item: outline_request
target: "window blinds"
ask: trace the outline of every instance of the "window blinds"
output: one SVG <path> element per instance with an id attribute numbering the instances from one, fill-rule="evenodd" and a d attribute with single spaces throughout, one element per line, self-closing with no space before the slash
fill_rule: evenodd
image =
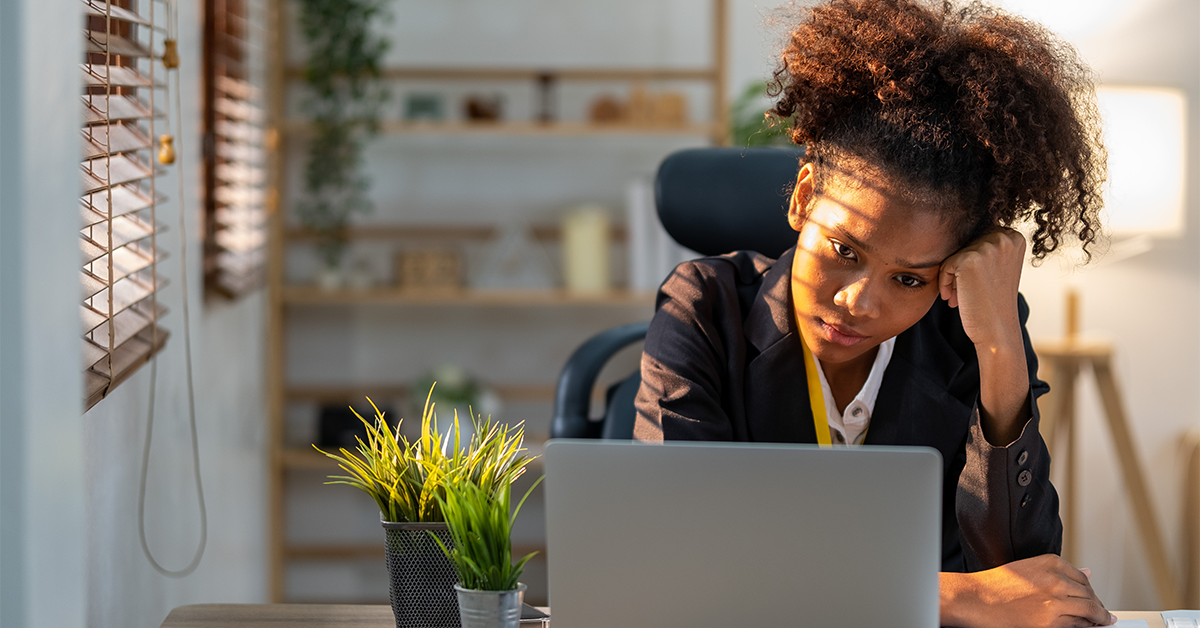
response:
<path id="1" fill-rule="evenodd" d="M 261 285 L 264 277 L 266 226 L 264 186 L 266 182 L 261 86 L 265 77 L 265 19 L 263 3 L 259 0 L 207 0 L 205 42 L 205 99 L 206 153 L 205 157 L 206 219 L 205 263 L 206 288 L 231 298 L 247 293 Z"/>
<path id="2" fill-rule="evenodd" d="M 156 266 L 165 256 L 156 243 L 163 229 L 155 220 L 155 207 L 165 200 L 157 190 L 156 179 L 161 173 L 153 159 L 156 125 L 163 116 L 155 106 L 156 92 L 165 89 L 164 70 L 155 64 L 155 45 L 162 45 L 164 29 L 155 25 L 155 5 L 161 5 L 160 0 L 143 0 L 146 11 L 136 12 L 128 1 L 122 3 L 85 0 L 84 104 L 81 215 L 83 369 L 85 382 L 85 411 L 102 399 L 164 345 L 168 334 L 157 323 L 166 311 L 158 302 L 157 293 L 164 285 Z M 158 6 L 160 24 L 165 22 L 165 7 Z"/>

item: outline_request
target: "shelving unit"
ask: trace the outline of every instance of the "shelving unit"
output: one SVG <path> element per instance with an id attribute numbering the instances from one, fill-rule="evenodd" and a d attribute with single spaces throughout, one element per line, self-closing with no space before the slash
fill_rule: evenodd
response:
<path id="1" fill-rule="evenodd" d="M 309 126 L 302 120 L 288 118 L 285 100 L 289 84 L 301 78 L 299 69 L 285 67 L 288 0 L 271 0 L 273 64 L 268 147 L 272 155 L 268 207 L 270 212 L 268 373 L 269 397 L 269 587 L 271 602 L 332 601 L 290 597 L 286 580 L 289 562 L 334 563 L 382 558 L 382 543 L 288 542 L 287 490 L 290 485 L 335 471 L 337 466 L 318 452 L 287 442 L 285 417 L 289 403 L 334 403 L 373 398 L 409 398 L 408 388 L 396 382 L 380 381 L 303 386 L 288 381 L 288 317 L 313 311 L 376 312 L 370 308 L 392 308 L 399 317 L 440 308 L 483 320 L 501 314 L 515 319 L 550 309 L 562 310 L 567 317 L 633 308 L 649 312 L 654 294 L 619 290 L 583 295 L 553 289 L 531 290 L 475 290 L 414 291 L 395 287 L 325 290 L 309 285 L 287 284 L 285 268 L 289 246 L 311 243 L 312 235 L 287 223 L 289 200 L 285 196 L 287 147 L 303 140 Z M 712 64 L 700 69 L 656 67 L 645 68 L 463 67 L 389 67 L 382 72 L 385 81 L 533 81 L 550 71 L 558 81 L 608 81 L 632 85 L 646 81 L 688 81 L 705 83 L 712 92 L 712 119 L 673 126 L 653 126 L 618 123 L 509 121 L 489 122 L 384 120 L 383 134 L 552 138 L 687 136 L 722 144 L 727 133 L 725 25 L 726 0 L 712 0 Z M 498 237 L 499 228 L 442 224 L 397 224 L 349 230 L 351 242 L 377 242 L 385 240 L 456 240 L 482 244 Z M 553 381 L 531 383 L 490 383 L 499 397 L 507 403 L 550 403 L 554 394 Z M 531 236 L 538 243 L 558 240 L 557 226 L 534 225 Z M 518 540 L 513 550 L 519 554 L 544 550 L 539 544 Z M 617 242 L 626 238 L 622 227 L 616 226 L 612 235 Z M 541 442 L 532 442 L 529 448 L 540 451 Z"/>
<path id="2" fill-rule="evenodd" d="M 472 289 L 450 290 L 409 290 L 401 288 L 374 288 L 359 290 L 348 289 L 335 291 L 326 291 L 316 287 L 302 286 L 288 286 L 283 288 L 283 302 L 290 305 L 341 305 L 376 304 L 405 305 L 450 305 L 466 307 L 522 307 L 624 305 L 653 304 L 654 293 L 622 290 L 613 290 L 601 293 L 583 294 L 572 293 L 561 290 L 480 290 Z"/>
<path id="3" fill-rule="evenodd" d="M 616 122 L 536 121 L 502 120 L 493 122 L 479 121 L 413 121 L 383 120 L 380 130 L 386 134 L 454 134 L 560 136 L 611 135 L 698 135 L 710 137 L 714 144 L 725 142 L 728 125 L 728 113 L 723 90 L 714 87 L 712 107 L 717 114 L 711 122 L 663 125 Z M 723 18 L 718 17 L 715 34 L 717 55 L 712 68 L 702 69 L 659 68 L 465 68 L 444 67 L 412 68 L 390 67 L 381 69 L 381 78 L 386 81 L 422 80 L 427 81 L 523 81 L 532 83 L 542 76 L 553 75 L 556 81 L 571 82 L 613 82 L 684 81 L 706 82 L 715 86 L 725 85 Z M 308 126 L 303 120 L 286 120 L 282 126 L 286 132 L 298 134 L 305 133 Z M 290 67 L 286 72 L 287 78 L 295 80 L 302 77 L 302 70 Z M 724 0 L 714 0 L 716 15 L 724 16 Z"/>

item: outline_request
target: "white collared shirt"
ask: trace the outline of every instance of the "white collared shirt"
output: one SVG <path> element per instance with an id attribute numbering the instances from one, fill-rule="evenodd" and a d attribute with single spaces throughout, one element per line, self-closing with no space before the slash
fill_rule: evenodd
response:
<path id="1" fill-rule="evenodd" d="M 833 446 L 854 446 L 861 445 L 867 431 L 885 371 L 892 357 L 895 341 L 894 336 L 880 344 L 870 372 L 862 388 L 851 402 L 846 407 L 844 413 L 839 412 L 819 360 L 815 360 L 823 395 Z"/>

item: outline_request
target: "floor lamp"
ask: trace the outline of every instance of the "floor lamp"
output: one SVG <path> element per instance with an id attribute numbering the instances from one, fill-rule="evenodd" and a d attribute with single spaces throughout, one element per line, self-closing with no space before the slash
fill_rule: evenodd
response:
<path id="1" fill-rule="evenodd" d="M 1157 518 L 1138 457 L 1112 365 L 1113 349 L 1110 342 L 1078 339 L 1078 296 L 1070 290 L 1067 297 L 1067 334 L 1062 340 L 1036 343 L 1035 351 L 1039 359 L 1039 377 L 1050 384 L 1053 392 L 1044 401 L 1040 430 L 1053 458 L 1060 438 L 1065 439 L 1065 452 L 1056 459 L 1066 466 L 1064 503 L 1065 525 L 1063 554 L 1072 562 L 1077 561 L 1078 501 L 1076 478 L 1078 433 L 1076 417 L 1076 381 L 1089 369 L 1095 378 L 1108 427 L 1117 452 L 1120 473 L 1134 510 L 1136 523 L 1162 608 L 1178 608 L 1181 603 L 1179 587 L 1171 570 Z"/>

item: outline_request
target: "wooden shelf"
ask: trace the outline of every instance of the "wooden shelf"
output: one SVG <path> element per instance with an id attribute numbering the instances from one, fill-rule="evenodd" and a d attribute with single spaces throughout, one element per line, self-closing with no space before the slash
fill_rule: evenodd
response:
<path id="1" fill-rule="evenodd" d="M 287 448 L 282 450 L 279 457 L 280 463 L 284 469 L 299 471 L 318 471 L 335 472 L 339 470 L 338 463 L 324 455 L 314 449 Z M 532 459 L 527 466 L 528 470 L 541 469 L 541 456 L 544 450 L 544 442 L 526 444 L 526 452 Z"/>
<path id="2" fill-rule="evenodd" d="M 287 558 L 294 560 L 329 561 L 337 561 L 361 559 L 384 559 L 384 547 L 383 536 L 381 527 L 380 542 L 365 544 L 289 544 L 284 547 L 284 553 Z M 538 552 L 540 557 L 546 550 L 542 545 L 514 542 L 512 546 L 512 552 L 514 556 L 522 556 L 531 552 Z"/>
<path id="3" fill-rule="evenodd" d="M 358 225 L 345 228 L 345 237 L 351 241 L 367 239 L 378 240 L 410 239 L 433 240 L 462 240 L 483 241 L 496 238 L 500 229 L 484 225 Z M 313 230 L 301 227 L 290 227 L 284 232 L 288 241 L 312 241 L 318 238 L 319 234 Z"/>
<path id="4" fill-rule="evenodd" d="M 291 305 L 361 305 L 368 304 L 391 305 L 496 307 L 595 306 L 653 306 L 655 293 L 617 290 L 594 294 L 574 294 L 561 290 L 476 290 L 472 289 L 450 290 L 407 290 L 393 287 L 373 288 L 360 290 L 344 289 L 331 291 L 312 286 L 283 286 L 282 293 L 283 303 Z"/>
<path id="5" fill-rule="evenodd" d="M 293 470 L 317 470 L 334 471 L 338 469 L 337 463 L 314 449 L 287 448 L 281 451 L 279 458 L 283 468 Z"/>
<path id="6" fill-rule="evenodd" d="M 1042 340 L 1033 342 L 1035 352 L 1039 357 L 1044 356 L 1091 358 L 1106 356 L 1112 354 L 1112 342 L 1102 339 L 1061 339 L 1059 340 Z"/>
<path id="7" fill-rule="evenodd" d="M 284 549 L 285 556 L 290 559 L 299 560 L 325 560 L 382 559 L 384 555 L 384 544 L 381 539 L 379 543 L 363 544 L 287 544 Z"/>
<path id="8" fill-rule="evenodd" d="M 388 80 L 492 80 L 535 81 L 548 74 L 561 81 L 641 81 L 664 80 L 716 81 L 718 77 L 715 68 L 642 67 L 606 68 L 496 67 L 439 67 L 435 66 L 419 67 L 414 66 L 398 67 L 381 67 L 380 76 Z M 291 67 L 286 70 L 287 79 L 296 80 L 303 78 L 303 68 Z"/>
<path id="9" fill-rule="evenodd" d="M 718 127 L 710 123 L 691 123 L 679 125 L 638 125 L 626 123 L 559 122 L 511 121 L 483 122 L 457 121 L 414 121 L 386 120 L 381 122 L 380 132 L 387 135 L 406 135 L 427 134 L 482 136 L 558 136 L 562 137 L 651 135 L 660 136 L 694 136 L 717 137 Z M 294 119 L 283 122 L 283 131 L 294 134 L 306 134 L 311 132 L 311 126 L 307 121 Z"/>
<path id="10" fill-rule="evenodd" d="M 408 225 L 380 224 L 378 225 L 360 225 L 348 227 L 345 231 L 345 237 L 349 240 L 395 240 L 406 239 L 460 241 L 484 241 L 498 238 L 501 232 L 499 228 L 486 225 L 458 225 L 442 224 Z M 532 239 L 539 242 L 551 242 L 561 240 L 561 226 L 553 224 L 531 225 L 529 229 Z M 290 227 L 284 234 L 289 241 L 312 241 L 318 238 L 318 234 L 309 229 L 294 227 Z M 624 242 L 629 238 L 625 225 L 613 224 L 610 228 L 610 241 L 615 242 Z"/>
<path id="11" fill-rule="evenodd" d="M 408 398 L 410 394 L 410 387 L 405 385 L 384 383 L 375 385 L 369 384 L 341 385 L 293 386 L 284 391 L 285 396 L 290 400 L 322 402 L 338 402 L 360 400 L 367 396 L 382 398 Z M 554 384 L 492 384 L 488 385 L 503 401 L 553 401 L 555 388 Z"/>

